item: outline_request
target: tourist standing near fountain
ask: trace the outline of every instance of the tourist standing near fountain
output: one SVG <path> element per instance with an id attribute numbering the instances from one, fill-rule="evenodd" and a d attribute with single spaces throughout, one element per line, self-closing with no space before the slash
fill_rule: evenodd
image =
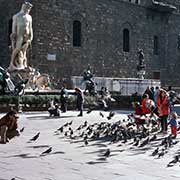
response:
<path id="1" fill-rule="evenodd" d="M 32 4 L 28 2 L 24 2 L 20 11 L 21 12 L 19 12 L 13 16 L 12 33 L 10 37 L 11 38 L 11 42 L 12 50 L 11 61 L 8 70 L 10 71 L 21 70 L 27 68 L 27 58 L 26 56 L 28 47 L 31 45 L 31 42 L 33 38 L 32 22 L 32 18 L 30 14 L 29 16 L 30 11 L 33 6 Z"/>

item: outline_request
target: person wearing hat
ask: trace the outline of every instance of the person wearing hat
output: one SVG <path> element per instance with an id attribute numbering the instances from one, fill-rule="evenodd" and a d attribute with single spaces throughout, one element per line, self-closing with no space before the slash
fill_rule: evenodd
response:
<path id="1" fill-rule="evenodd" d="M 6 144 L 6 142 L 8 142 L 10 138 L 11 139 L 16 136 L 19 136 L 19 131 L 17 130 L 18 126 L 17 121 L 19 117 L 17 114 L 17 112 L 13 110 L 10 111 L 4 116 L 0 119 L 0 136 L 1 138 L 0 143 L 2 144 Z"/>
<path id="2" fill-rule="evenodd" d="M 31 9 L 33 6 L 32 4 L 28 2 L 24 2 L 22 5 L 20 12 L 19 12 L 13 16 L 12 30 L 12 34 L 10 35 L 12 52 L 10 65 L 9 66 L 8 70 L 10 71 L 19 70 L 27 68 L 27 60 L 26 53 L 28 48 L 31 44 L 32 39 L 33 39 L 32 20 L 32 18 L 30 14 L 29 14 Z"/>

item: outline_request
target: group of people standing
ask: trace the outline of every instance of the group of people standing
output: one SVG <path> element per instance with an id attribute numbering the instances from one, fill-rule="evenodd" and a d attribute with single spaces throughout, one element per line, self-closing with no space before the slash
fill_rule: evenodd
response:
<path id="1" fill-rule="evenodd" d="M 64 85 L 61 89 L 60 96 L 60 108 L 58 103 L 59 102 L 57 102 L 53 100 L 50 104 L 50 109 L 49 107 L 48 111 L 51 117 L 52 116 L 60 116 L 60 112 L 65 113 L 67 110 L 67 105 L 68 101 L 67 103 L 68 95 L 69 95 L 67 90 L 65 86 Z M 76 107 L 79 112 L 78 116 L 83 116 L 83 110 L 84 98 L 84 94 L 82 90 L 79 88 L 77 87 L 73 90 L 75 91 L 74 94 L 75 95 L 77 96 L 76 101 Z"/>
<path id="2" fill-rule="evenodd" d="M 151 115 L 156 114 L 157 117 L 158 115 L 158 123 L 160 123 L 160 132 L 166 134 L 168 130 L 168 125 L 172 126 L 171 127 L 171 133 L 175 138 L 177 135 L 177 125 L 178 125 L 177 121 L 178 117 L 176 112 L 171 111 L 171 104 L 170 95 L 169 97 L 170 92 L 163 89 L 159 87 L 153 88 L 149 88 L 148 86 L 143 95 L 141 103 L 135 103 L 135 115 L 138 115 L 138 118 L 135 118 L 137 124 L 142 124 L 145 122 L 144 119 L 141 118 L 142 115 L 153 114 Z"/>

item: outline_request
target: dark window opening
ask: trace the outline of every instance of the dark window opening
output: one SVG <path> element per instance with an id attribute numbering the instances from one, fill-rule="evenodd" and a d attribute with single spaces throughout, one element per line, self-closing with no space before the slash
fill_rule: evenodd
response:
<path id="1" fill-rule="evenodd" d="M 73 46 L 80 47 L 81 45 L 81 22 L 79 21 L 74 21 L 73 24 Z"/>
<path id="2" fill-rule="evenodd" d="M 158 55 L 159 53 L 159 40 L 157 36 L 154 36 L 154 55 Z"/>
<path id="3" fill-rule="evenodd" d="M 180 49 L 180 33 L 178 36 L 178 49 Z"/>
<path id="4" fill-rule="evenodd" d="M 135 0 L 135 3 L 138 4 L 139 2 L 139 0 Z"/>
<path id="5" fill-rule="evenodd" d="M 128 29 L 124 29 L 123 32 L 123 51 L 125 52 L 129 52 L 130 48 L 129 39 L 130 41 L 129 34 L 129 30 Z"/>
<path id="6" fill-rule="evenodd" d="M 10 36 L 12 32 L 12 19 L 10 19 L 8 23 L 8 46 L 12 45 L 11 44 L 11 40 Z"/>

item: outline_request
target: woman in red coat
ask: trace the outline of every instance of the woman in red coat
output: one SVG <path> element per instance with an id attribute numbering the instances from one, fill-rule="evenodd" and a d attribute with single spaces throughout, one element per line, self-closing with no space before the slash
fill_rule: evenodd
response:
<path id="1" fill-rule="evenodd" d="M 167 133 L 167 126 L 168 128 L 167 119 L 170 112 L 170 108 L 168 99 L 168 95 L 166 91 L 162 89 L 160 89 L 159 94 L 157 100 L 157 105 L 160 118 L 161 126 L 161 132 Z"/>

